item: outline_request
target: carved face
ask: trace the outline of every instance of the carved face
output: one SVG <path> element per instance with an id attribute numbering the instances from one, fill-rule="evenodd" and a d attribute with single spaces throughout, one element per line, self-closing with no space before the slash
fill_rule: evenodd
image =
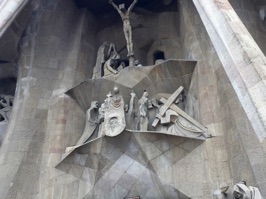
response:
<path id="1" fill-rule="evenodd" d="M 146 90 L 143 94 L 144 97 L 148 98 L 148 92 Z"/>
<path id="2" fill-rule="evenodd" d="M 99 102 L 97 101 L 93 101 L 92 103 L 91 101 L 91 106 L 94 108 L 98 108 L 99 106 Z"/>
<path id="3" fill-rule="evenodd" d="M 243 194 L 235 191 L 233 194 L 235 199 L 243 199 Z"/>
<path id="4" fill-rule="evenodd" d="M 109 121 L 110 126 L 112 131 L 118 126 L 118 118 L 116 117 L 112 117 Z"/>
<path id="5" fill-rule="evenodd" d="M 119 9 L 123 12 L 125 12 L 126 11 L 125 4 L 119 4 Z"/>

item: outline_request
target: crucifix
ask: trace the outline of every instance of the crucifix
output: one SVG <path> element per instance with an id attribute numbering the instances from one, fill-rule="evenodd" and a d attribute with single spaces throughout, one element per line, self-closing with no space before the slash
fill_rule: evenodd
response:
<path id="1" fill-rule="evenodd" d="M 125 4 L 120 4 L 119 7 L 111 0 L 109 0 L 109 2 L 117 11 L 121 17 L 121 18 L 123 22 L 123 29 L 127 45 L 128 55 L 127 55 L 129 59 L 129 66 L 134 66 L 134 55 L 132 37 L 132 28 L 130 22 L 130 14 L 133 8 L 137 2 L 139 0 L 134 0 L 127 10 L 125 8 Z"/>

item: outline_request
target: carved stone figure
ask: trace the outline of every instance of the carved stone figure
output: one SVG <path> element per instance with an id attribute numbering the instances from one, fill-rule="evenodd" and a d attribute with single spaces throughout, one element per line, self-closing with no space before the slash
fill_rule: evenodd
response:
<path id="1" fill-rule="evenodd" d="M 181 116 L 178 115 L 178 116 L 176 120 L 173 125 L 169 127 L 167 131 L 168 131 L 169 134 L 182 136 L 185 137 L 195 138 L 198 137 L 206 137 L 204 133 L 205 133 L 204 130 L 201 129 L 194 125 L 189 121 Z"/>
<path id="2" fill-rule="evenodd" d="M 234 199 L 263 199 L 258 188 L 254 187 L 251 186 L 247 187 L 245 182 L 244 181 L 237 183 L 233 188 L 233 193 Z"/>
<path id="3" fill-rule="evenodd" d="M 118 72 L 122 70 L 126 67 L 126 65 L 124 61 L 122 61 L 117 69 Z"/>
<path id="4" fill-rule="evenodd" d="M 116 47 L 114 43 L 110 43 L 110 44 L 107 54 L 107 58 L 110 59 L 116 59 L 116 60 L 120 59 L 120 55 L 118 53 L 116 49 Z"/>
<path id="5" fill-rule="evenodd" d="M 1 116 L 3 120 L 1 121 L 4 122 L 9 121 L 9 117 L 13 104 L 13 96 L 3 95 L 1 95 L 0 98 L 0 116 Z"/>
<path id="6" fill-rule="evenodd" d="M 184 88 L 182 86 L 176 90 L 169 98 L 160 109 L 159 112 L 159 114 L 157 115 L 163 116 L 168 109 L 171 105 L 181 93 L 182 92 Z M 157 125 L 159 121 L 158 118 L 156 118 L 153 123 L 152 126 L 155 127 L 157 126 L 155 125 Z"/>
<path id="7" fill-rule="evenodd" d="M 148 93 L 145 89 L 144 92 L 141 98 L 139 99 L 138 104 L 139 105 L 138 114 L 139 130 L 143 131 L 147 131 L 148 127 Z"/>
<path id="8" fill-rule="evenodd" d="M 227 193 L 226 193 L 229 187 L 227 184 L 223 183 L 221 184 L 219 189 L 214 191 L 213 194 L 214 198 L 217 199 L 226 199 Z"/>
<path id="9" fill-rule="evenodd" d="M 116 48 L 114 44 L 115 43 L 111 43 L 109 48 L 108 51 L 107 55 L 108 59 L 107 60 L 104 64 L 104 76 L 107 76 L 112 74 L 116 74 L 119 72 L 116 69 L 117 64 L 120 58 L 120 55 L 117 53 Z"/>
<path id="10" fill-rule="evenodd" d="M 119 5 L 119 7 L 111 0 L 109 0 L 109 2 L 118 12 L 122 19 L 123 23 L 123 29 L 127 44 L 128 56 L 133 56 L 134 54 L 133 49 L 132 34 L 132 30 L 130 22 L 130 14 L 133 8 L 137 2 L 139 0 L 134 0 L 132 4 L 131 4 L 127 10 L 125 10 L 124 4 Z"/>
<path id="11" fill-rule="evenodd" d="M 118 71 L 114 69 L 117 62 L 116 63 L 116 59 L 111 58 L 107 60 L 104 65 L 104 76 L 113 75 L 118 74 Z"/>
<path id="12" fill-rule="evenodd" d="M 137 105 L 136 95 L 133 91 L 130 93 L 131 97 L 129 104 L 129 108 L 127 114 L 127 123 L 128 127 L 126 128 L 134 129 L 134 130 L 136 129 L 136 125 L 135 125 L 137 118 L 137 113 L 136 109 Z"/>
<path id="13" fill-rule="evenodd" d="M 98 112 L 99 105 L 98 101 L 92 101 L 91 103 L 91 107 L 87 110 L 86 115 L 86 125 L 84 131 L 82 135 L 78 141 L 76 145 L 81 145 L 85 143 L 97 129 L 97 127 L 99 123 L 99 110 Z"/>
<path id="14" fill-rule="evenodd" d="M 110 97 L 108 97 L 104 114 L 104 129 L 105 135 L 112 137 L 119 135 L 125 128 L 126 126 L 125 116 L 124 107 L 124 102 L 123 98 L 119 93 L 119 89 L 116 87 L 114 87 L 114 96 Z"/>
<path id="15" fill-rule="evenodd" d="M 143 65 L 141 64 L 140 64 L 139 60 L 135 60 L 134 63 L 135 66 L 140 67 Z"/>
<path id="16" fill-rule="evenodd" d="M 99 48 L 97 52 L 97 56 L 96 63 L 93 69 L 93 75 L 92 79 L 94 79 L 101 78 L 102 76 L 102 71 L 103 65 L 105 62 L 107 58 L 106 52 L 105 52 L 108 45 L 107 41 L 106 43 L 105 41 Z"/>
<path id="17" fill-rule="evenodd" d="M 183 90 L 183 87 L 181 87 L 175 91 L 167 100 L 163 98 L 160 99 L 161 103 L 163 103 L 163 104 L 159 109 L 159 113 L 157 114 L 155 119 L 152 125 L 154 127 L 156 127 L 160 120 L 160 124 L 156 130 L 172 135 L 176 135 L 184 137 L 195 138 L 205 139 L 209 136 L 207 133 L 207 129 L 191 117 L 184 112 L 184 111 L 174 104 L 174 103 L 178 97 L 179 99 L 179 97 Z"/>

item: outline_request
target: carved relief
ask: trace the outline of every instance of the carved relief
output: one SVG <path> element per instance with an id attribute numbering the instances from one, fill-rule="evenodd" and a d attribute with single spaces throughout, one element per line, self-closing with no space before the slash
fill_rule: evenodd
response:
<path id="1" fill-rule="evenodd" d="M 124 106 L 124 102 L 123 97 L 119 94 L 119 90 L 116 86 L 114 89 L 114 96 L 111 97 L 107 99 L 107 102 L 105 107 L 104 118 L 104 129 L 105 135 L 112 137 L 115 136 L 119 135 L 125 128 L 126 126 L 125 117 Z"/>
<path id="2" fill-rule="evenodd" d="M 263 198 L 258 188 L 250 186 L 248 187 L 244 181 L 243 181 L 234 185 L 233 189 L 233 193 L 234 199 L 243 199 L 241 198 L 250 199 L 263 199 Z"/>
<path id="3" fill-rule="evenodd" d="M 207 129 L 187 114 L 174 103 L 179 103 L 182 92 L 183 94 L 185 89 L 181 86 L 167 99 L 162 97 L 160 100 L 156 99 L 148 99 L 148 93 L 145 89 L 142 95 L 137 101 L 137 96 L 132 90 L 129 103 L 129 109 L 125 111 L 125 108 L 128 107 L 125 103 L 123 97 L 119 92 L 119 88 L 114 86 L 113 95 L 110 91 L 100 108 L 98 101 L 91 101 L 91 107 L 87 110 L 86 117 L 86 125 L 83 133 L 76 146 L 67 148 L 66 152 L 69 153 L 79 146 L 90 142 L 103 136 L 115 137 L 125 130 L 132 132 L 157 133 L 165 134 L 203 140 L 209 137 Z M 152 112 L 157 114 L 152 117 Z M 92 140 L 92 135 L 94 135 Z"/>

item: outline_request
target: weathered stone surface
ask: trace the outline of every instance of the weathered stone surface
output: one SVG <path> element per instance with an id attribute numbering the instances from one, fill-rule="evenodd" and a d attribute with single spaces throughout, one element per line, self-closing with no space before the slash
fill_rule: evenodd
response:
<path id="1" fill-rule="evenodd" d="M 141 70 L 129 68 L 122 70 L 119 75 L 106 77 L 102 81 L 90 80 L 95 62 L 97 49 L 104 41 L 116 43 L 120 55 L 126 58 L 125 40 L 120 18 L 107 1 L 92 1 L 94 5 L 107 5 L 111 10 L 96 17 L 90 13 L 90 9 L 78 9 L 72 0 L 49 0 L 42 4 L 28 4 L 1 39 L 0 45 L 1 59 L 10 58 L 14 62 L 6 65 L 0 65 L 0 78 L 15 77 L 18 70 L 16 94 L 12 116 L 0 149 L 0 198 L 118 198 L 138 196 L 142 198 L 212 198 L 213 191 L 219 189 L 223 181 L 232 188 L 235 183 L 244 180 L 250 185 L 259 187 L 264 197 L 266 196 L 265 163 L 265 138 L 259 136 L 258 129 L 263 133 L 264 113 L 264 56 L 260 53 L 249 35 L 240 23 L 227 1 L 199 1 L 205 6 L 215 3 L 220 5 L 209 7 L 208 12 L 215 12 L 213 16 L 203 17 L 201 9 L 195 7 L 192 1 L 183 0 L 175 1 L 162 1 L 142 0 L 137 3 L 131 16 L 135 55 L 142 65 L 152 65 L 159 59 L 158 54 L 163 52 L 165 62 Z M 171 94 L 182 84 L 188 92 L 187 98 L 182 105 L 183 110 L 208 128 L 213 137 L 205 142 L 167 135 L 126 132 L 112 138 L 103 137 L 88 145 L 80 147 L 55 168 L 64 155 L 66 147 L 75 145 L 83 132 L 86 120 L 85 110 L 89 108 L 91 101 L 100 98 L 105 99 L 107 94 L 115 85 L 119 87 L 126 103 L 130 101 L 132 88 L 139 97 L 143 92 L 143 87 L 147 88 L 150 97 L 160 94 Z M 261 49 L 265 54 L 265 31 L 253 1 L 248 0 L 230 1 L 233 7 Z M 185 62 L 170 59 L 196 59 L 196 67 L 194 61 Z M 208 29 L 214 23 L 217 32 Z M 206 18 L 215 22 L 206 24 Z M 34 8 L 38 9 L 35 14 L 30 13 Z M 69 90 L 77 85 L 77 91 Z M 68 91 L 74 100 L 64 93 Z M 7 5 L 10 1 L 1 1 Z M 1 94 L 8 90 L 1 89 Z M 129 78 L 124 74 L 131 74 Z M 218 31 L 219 37 L 215 36 Z"/>

